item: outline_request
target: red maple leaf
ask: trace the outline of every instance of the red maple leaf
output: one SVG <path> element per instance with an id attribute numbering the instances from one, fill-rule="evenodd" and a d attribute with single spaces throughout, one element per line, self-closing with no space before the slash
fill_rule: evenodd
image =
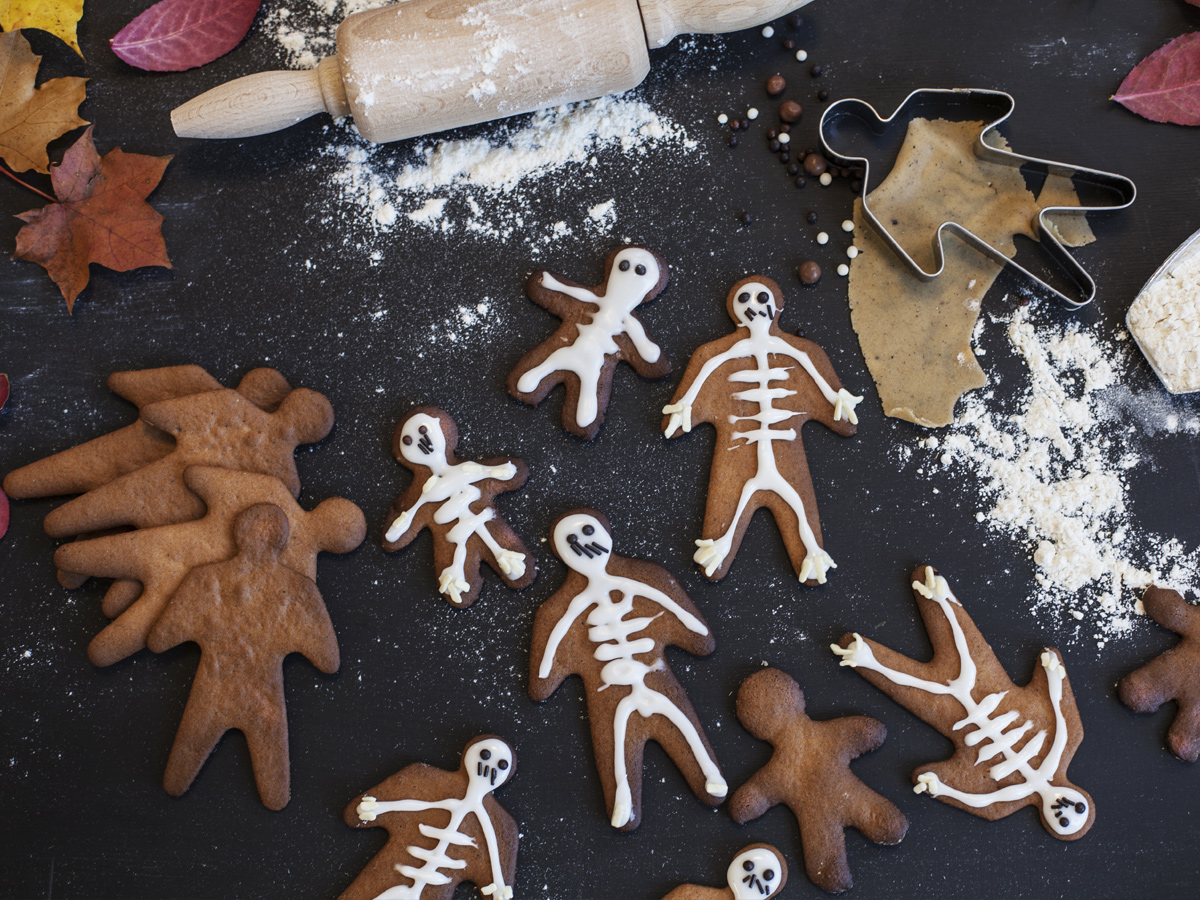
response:
<path id="1" fill-rule="evenodd" d="M 144 201 L 160 181 L 170 158 L 126 153 L 117 147 L 101 158 L 94 147 L 91 126 L 64 155 L 62 163 L 52 168 L 50 174 L 57 201 L 16 216 L 27 223 L 17 234 L 15 257 L 42 265 L 60 289 L 71 313 L 75 299 L 89 281 L 89 264 L 94 262 L 120 272 L 144 266 L 171 267 L 161 231 L 162 216 Z"/>

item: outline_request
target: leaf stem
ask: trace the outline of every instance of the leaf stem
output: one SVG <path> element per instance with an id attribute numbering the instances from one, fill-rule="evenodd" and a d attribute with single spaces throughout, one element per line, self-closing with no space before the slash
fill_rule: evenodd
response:
<path id="1" fill-rule="evenodd" d="M 3 166 L 0 166 L 0 172 L 18 184 L 39 195 L 53 203 L 58 202 L 56 198 L 22 180 Z"/>

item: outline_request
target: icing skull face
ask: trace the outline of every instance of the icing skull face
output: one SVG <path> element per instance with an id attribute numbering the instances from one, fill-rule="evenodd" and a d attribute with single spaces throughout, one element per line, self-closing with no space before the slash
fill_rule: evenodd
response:
<path id="1" fill-rule="evenodd" d="M 661 273 L 658 262 L 650 252 L 640 248 L 626 248 L 617 253 L 613 261 L 613 265 L 608 278 L 609 289 L 614 286 L 622 290 L 629 290 L 633 295 L 638 296 L 646 294 L 658 283 Z"/>
<path id="2" fill-rule="evenodd" d="M 735 289 L 730 311 L 734 320 L 738 325 L 753 328 L 766 328 L 777 317 L 782 307 L 782 302 L 777 292 L 767 285 L 758 281 L 748 281 Z"/>
<path id="3" fill-rule="evenodd" d="M 473 744 L 466 752 L 464 760 L 472 787 L 481 788 L 485 792 L 491 792 L 503 785 L 511 776 L 513 769 L 513 756 L 511 748 L 502 740 L 495 738 L 487 738 Z"/>
<path id="4" fill-rule="evenodd" d="M 446 441 L 439 419 L 424 413 L 418 413 L 409 417 L 403 426 L 399 449 L 406 460 L 436 469 L 446 463 Z"/>
<path id="5" fill-rule="evenodd" d="M 742 852 L 731 863 L 727 871 L 728 884 L 734 895 L 734 900 L 762 900 L 773 895 L 780 885 L 782 869 L 782 863 L 774 853 L 765 847 L 755 847 Z"/>
<path id="6" fill-rule="evenodd" d="M 1075 833 L 1087 823 L 1089 812 L 1087 799 L 1078 791 L 1067 788 L 1055 788 L 1053 799 L 1043 796 L 1042 814 L 1055 833 L 1061 835 L 1070 835 Z"/>
<path id="7" fill-rule="evenodd" d="M 611 536 L 605 526 L 594 516 L 582 512 L 564 517 L 556 526 L 553 537 L 556 552 L 569 567 L 586 575 L 599 574 L 605 570 L 611 551 Z"/>

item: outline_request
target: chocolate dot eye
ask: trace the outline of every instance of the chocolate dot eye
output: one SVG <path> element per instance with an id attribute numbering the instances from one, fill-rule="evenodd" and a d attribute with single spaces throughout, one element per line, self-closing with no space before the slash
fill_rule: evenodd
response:
<path id="1" fill-rule="evenodd" d="M 419 433 L 423 435 L 427 434 L 428 430 L 427 426 L 423 425 L 419 427 Z"/>
<path id="2" fill-rule="evenodd" d="M 595 530 L 593 526 L 589 525 L 585 525 L 582 530 L 585 535 L 589 536 L 593 534 Z"/>
<path id="3" fill-rule="evenodd" d="M 480 753 L 481 760 L 488 761 L 491 757 L 491 751 L 486 749 L 482 749 Z"/>
<path id="4" fill-rule="evenodd" d="M 411 445 L 413 441 L 412 437 L 409 435 L 404 435 L 401 442 L 405 445 Z"/>
<path id="5" fill-rule="evenodd" d="M 748 292 L 744 292 L 738 296 L 739 302 L 744 303 L 748 302 L 750 299 L 750 295 Z"/>
<path id="6" fill-rule="evenodd" d="M 630 268 L 630 264 L 628 260 L 624 260 L 620 262 L 619 267 L 620 271 L 626 271 Z"/>
<path id="7" fill-rule="evenodd" d="M 747 860 L 743 862 L 743 867 L 745 871 L 752 871 L 754 868 L 754 864 L 752 860 Z"/>
<path id="8" fill-rule="evenodd" d="M 767 881 L 773 880 L 775 874 L 772 869 L 768 869 L 763 872 L 763 878 Z"/>
<path id="9" fill-rule="evenodd" d="M 502 771 L 506 770 L 509 766 L 509 761 L 502 759 L 497 764 L 497 768 Z"/>
<path id="10" fill-rule="evenodd" d="M 758 301 L 761 303 L 767 303 L 770 299 L 770 295 L 766 292 L 760 292 L 757 296 Z"/>
<path id="11" fill-rule="evenodd" d="M 1075 810 L 1077 813 L 1082 814 L 1085 812 L 1086 808 L 1085 804 L 1081 802 L 1077 802 L 1075 805 Z"/>
<path id="12" fill-rule="evenodd" d="M 646 274 L 646 267 L 640 264 L 635 267 L 636 274 L 640 276 Z"/>

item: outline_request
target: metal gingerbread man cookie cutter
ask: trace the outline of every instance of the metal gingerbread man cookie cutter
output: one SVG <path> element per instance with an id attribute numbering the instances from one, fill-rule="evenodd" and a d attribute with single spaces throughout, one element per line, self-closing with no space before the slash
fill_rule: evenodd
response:
<path id="1" fill-rule="evenodd" d="M 920 89 L 909 94 L 892 115 L 884 119 L 873 106 L 860 99 L 850 98 L 833 103 L 822 115 L 819 128 L 821 143 L 828 156 L 841 164 L 862 167 L 862 214 L 868 224 L 919 280 L 931 281 L 944 271 L 943 233 L 949 232 L 1002 266 L 1009 266 L 1074 309 L 1085 306 L 1095 298 L 1096 282 L 1060 241 L 1047 217 L 1059 213 L 1077 214 L 1126 208 L 1136 199 L 1136 187 L 1130 179 L 1111 173 L 1032 157 L 991 146 L 984 141 L 987 134 L 1007 120 L 1015 108 L 1015 98 L 1003 91 L 979 89 Z M 832 148 L 830 138 L 833 127 L 842 119 L 854 118 L 880 137 L 899 120 L 907 120 L 926 110 L 946 119 L 956 112 L 968 111 L 985 122 L 972 148 L 979 159 L 1035 174 L 1065 176 L 1077 185 L 1082 184 L 1112 196 L 1112 202 L 1100 202 L 1093 205 L 1043 207 L 1034 218 L 1032 229 L 1046 252 L 1078 290 L 1078 296 L 1067 295 L 955 221 L 948 220 L 938 226 L 932 242 L 935 266 L 933 272 L 922 267 L 880 221 L 869 206 L 870 166 L 867 158 L 844 156 Z M 961 122 L 962 115 L 952 117 Z"/>

